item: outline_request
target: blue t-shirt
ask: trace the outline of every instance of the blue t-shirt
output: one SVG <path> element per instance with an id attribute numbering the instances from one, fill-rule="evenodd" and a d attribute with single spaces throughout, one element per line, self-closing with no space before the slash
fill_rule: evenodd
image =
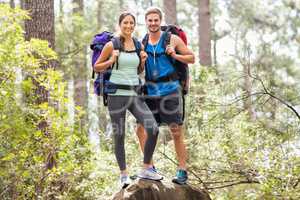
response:
<path id="1" fill-rule="evenodd" d="M 160 39 L 157 44 L 154 45 L 148 44 L 145 50 L 147 52 L 148 56 L 145 66 L 146 75 L 146 79 L 150 80 L 155 80 L 161 77 L 164 77 L 173 73 L 175 69 L 171 61 L 165 53 L 164 43 L 165 37 L 168 35 L 164 32 L 162 32 Z M 148 95 L 153 96 L 162 96 L 170 94 L 176 91 L 180 87 L 179 82 L 178 80 L 174 81 L 164 82 L 159 82 L 152 84 L 147 84 L 147 91 Z"/>

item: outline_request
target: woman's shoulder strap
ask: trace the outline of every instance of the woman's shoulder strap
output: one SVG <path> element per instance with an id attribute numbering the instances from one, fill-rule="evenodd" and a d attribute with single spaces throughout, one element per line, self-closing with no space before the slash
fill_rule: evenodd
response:
<path id="1" fill-rule="evenodd" d="M 121 50 L 122 49 L 122 45 L 121 42 L 120 37 L 114 37 L 110 40 L 112 41 L 114 50 Z"/>
<path id="2" fill-rule="evenodd" d="M 133 41 L 135 46 L 136 51 L 139 51 L 140 52 L 142 48 L 142 45 L 140 41 L 135 37 L 133 37 Z"/>

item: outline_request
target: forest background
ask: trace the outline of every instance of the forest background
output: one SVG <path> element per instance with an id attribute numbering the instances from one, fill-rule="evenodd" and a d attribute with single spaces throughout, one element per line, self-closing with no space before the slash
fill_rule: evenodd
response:
<path id="1" fill-rule="evenodd" d="M 300 1 L 294 0 L 146 0 L 113 0 L 109 1 L 99 0 L 2 0 L 0 6 L 0 199 L 80 199 L 84 200 L 105 199 L 118 190 L 118 170 L 114 155 L 109 116 L 100 98 L 94 95 L 91 77 L 91 52 L 89 45 L 94 35 L 105 30 L 116 31 L 118 15 L 124 10 L 131 10 L 137 17 L 137 29 L 135 34 L 140 40 L 146 32 L 144 13 L 149 6 L 159 6 L 164 10 L 166 23 L 177 23 L 187 32 L 189 46 L 197 57 L 195 65 L 190 65 L 191 86 L 186 105 L 186 142 L 189 154 L 188 163 L 190 185 L 207 190 L 213 199 L 223 200 L 286 199 L 300 199 L 300 58 Z M 176 161 L 173 144 L 167 129 L 162 127 L 154 158 L 157 168 L 167 177 L 172 177 L 176 169 Z M 135 133 L 135 121 L 129 113 L 127 118 L 126 143 L 127 163 L 131 174 L 136 173 L 141 165 L 142 157 Z"/>

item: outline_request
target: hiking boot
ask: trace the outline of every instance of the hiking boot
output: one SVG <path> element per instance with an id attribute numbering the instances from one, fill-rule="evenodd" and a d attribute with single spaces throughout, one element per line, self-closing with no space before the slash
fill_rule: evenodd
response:
<path id="1" fill-rule="evenodd" d="M 176 175 L 172 180 L 173 183 L 176 183 L 182 185 L 186 184 L 186 183 L 188 179 L 187 171 L 185 170 L 179 169 L 178 171 L 177 169 Z"/>
<path id="2" fill-rule="evenodd" d="M 129 177 L 127 176 L 129 175 L 121 175 L 120 178 L 120 184 L 122 189 L 126 188 L 129 184 L 130 186 L 131 181 Z"/>
<path id="3" fill-rule="evenodd" d="M 138 175 L 138 179 L 139 178 L 145 179 L 158 181 L 163 179 L 163 176 L 159 175 L 155 169 L 151 167 L 147 169 L 143 169 Z"/>

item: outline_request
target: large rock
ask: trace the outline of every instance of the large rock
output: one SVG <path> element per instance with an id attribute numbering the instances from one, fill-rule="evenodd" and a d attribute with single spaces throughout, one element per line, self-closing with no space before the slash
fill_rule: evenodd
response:
<path id="1" fill-rule="evenodd" d="M 179 185 L 165 181 L 161 182 L 147 180 L 137 179 L 130 185 L 125 189 L 121 190 L 112 197 L 112 200 L 211 200 L 207 192 L 200 190 L 188 185 Z"/>

